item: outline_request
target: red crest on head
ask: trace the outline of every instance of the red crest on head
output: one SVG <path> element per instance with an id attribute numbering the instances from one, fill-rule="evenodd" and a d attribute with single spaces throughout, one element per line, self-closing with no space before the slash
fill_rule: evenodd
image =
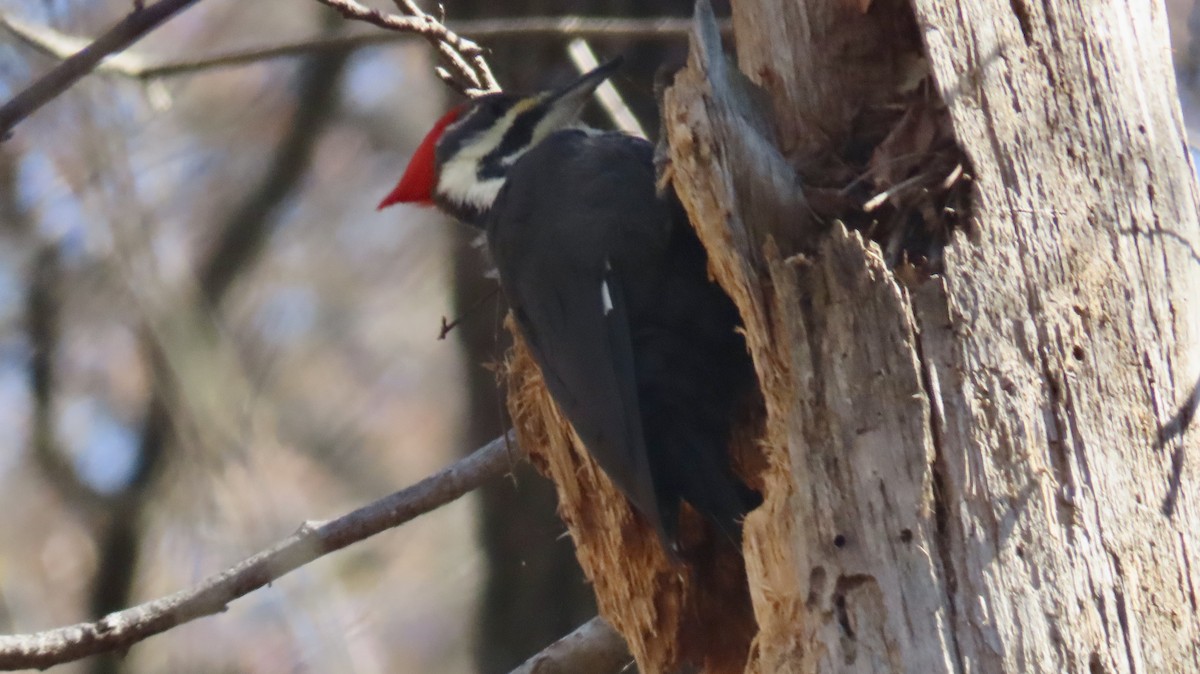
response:
<path id="1" fill-rule="evenodd" d="M 459 106 L 452 109 L 440 118 L 417 147 L 399 183 L 380 203 L 377 208 L 381 209 L 397 203 L 409 203 L 432 204 L 434 191 L 436 184 L 435 148 L 438 141 L 448 126 L 458 119 L 462 112 L 464 106 Z"/>

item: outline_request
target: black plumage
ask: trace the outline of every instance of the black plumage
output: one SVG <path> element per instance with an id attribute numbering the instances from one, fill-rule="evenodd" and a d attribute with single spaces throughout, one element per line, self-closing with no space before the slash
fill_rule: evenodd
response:
<path id="1" fill-rule="evenodd" d="M 706 255 L 674 194 L 657 195 L 650 143 L 622 133 L 570 129 L 553 132 L 514 162 L 494 203 L 482 219 L 504 293 L 552 395 L 597 462 L 672 548 L 677 544 L 680 501 L 685 500 L 715 524 L 729 540 L 740 541 L 740 518 L 761 500 L 732 473 L 727 447 L 736 408 L 752 389 L 754 377 L 733 303 L 708 276 Z"/>
<path id="2" fill-rule="evenodd" d="M 434 204 L 464 221 L 485 229 L 505 296 L 550 392 L 601 468 L 649 521 L 669 549 L 678 550 L 680 505 L 686 500 L 734 543 L 740 540 L 741 518 L 762 500 L 733 474 L 727 449 L 738 407 L 754 390 L 754 376 L 733 303 L 708 276 L 706 254 L 673 192 L 657 194 L 652 145 L 627 134 L 571 128 L 587 99 L 620 65 L 612 60 L 562 88 L 525 97 L 504 93 L 488 94 L 447 112 L 419 145 L 402 179 L 379 207 L 400 203 Z"/>

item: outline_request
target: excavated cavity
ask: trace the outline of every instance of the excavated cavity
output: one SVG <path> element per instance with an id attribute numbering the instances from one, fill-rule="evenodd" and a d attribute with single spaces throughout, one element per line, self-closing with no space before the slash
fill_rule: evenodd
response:
<path id="1" fill-rule="evenodd" d="M 948 110 L 929 72 L 916 22 L 908 2 L 877 0 L 870 4 L 866 19 L 887 28 L 890 36 L 886 44 L 872 45 L 879 52 L 864 61 L 878 63 L 878 72 L 863 76 L 873 82 L 850 112 L 850 120 L 841 136 L 835 138 L 815 156 L 796 158 L 806 197 L 816 217 L 826 222 L 840 221 L 879 244 L 886 261 L 902 281 L 913 284 L 943 271 L 943 252 L 955 230 L 969 230 L 972 202 L 972 167 L 956 141 Z"/>

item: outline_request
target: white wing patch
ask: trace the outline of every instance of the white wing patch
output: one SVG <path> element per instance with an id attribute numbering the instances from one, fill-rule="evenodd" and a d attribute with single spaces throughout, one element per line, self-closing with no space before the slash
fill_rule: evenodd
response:
<path id="1" fill-rule="evenodd" d="M 604 314 L 606 316 L 610 314 L 613 309 L 613 304 L 607 278 L 602 278 L 601 287 L 601 297 Z M 611 271 L 610 259 L 605 258 L 605 270 L 606 274 Z"/>

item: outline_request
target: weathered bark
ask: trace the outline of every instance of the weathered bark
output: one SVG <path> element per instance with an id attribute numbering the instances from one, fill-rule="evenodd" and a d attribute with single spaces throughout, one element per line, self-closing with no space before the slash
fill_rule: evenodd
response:
<path id="1" fill-rule="evenodd" d="M 596 617 L 555 642 L 511 672 L 511 674 L 611 674 L 624 671 L 631 662 L 631 657 L 622 636 L 600 618 Z"/>
<path id="2" fill-rule="evenodd" d="M 739 68 L 767 94 L 765 105 L 715 52 L 714 35 L 698 45 L 665 102 L 673 182 L 711 254 L 713 272 L 741 308 L 766 401 L 763 483 L 767 502 L 747 519 L 745 554 L 757 630 L 747 672 L 1200 672 L 1199 517 L 1195 494 L 1194 437 L 1184 432 L 1195 408 L 1200 330 L 1200 239 L 1196 185 L 1184 143 L 1161 6 L 1064 0 L 922 0 L 746 1 L 733 7 Z M 974 185 L 967 228 L 952 237 L 935 277 L 901 283 L 874 242 L 836 222 L 817 225 L 796 182 L 853 140 L 855 114 L 888 103 L 923 52 Z M 663 573 L 649 534 L 633 525 L 621 501 L 577 452 L 545 397 L 529 382 L 513 405 L 522 412 L 522 440 L 553 439 L 543 452 L 604 614 L 626 637 L 645 672 L 661 671 L 723 651 L 729 644 L 694 643 L 678 613 L 726 622 L 712 607 L 722 590 Z M 725 658 L 707 671 L 734 671 L 734 658 Z"/>

